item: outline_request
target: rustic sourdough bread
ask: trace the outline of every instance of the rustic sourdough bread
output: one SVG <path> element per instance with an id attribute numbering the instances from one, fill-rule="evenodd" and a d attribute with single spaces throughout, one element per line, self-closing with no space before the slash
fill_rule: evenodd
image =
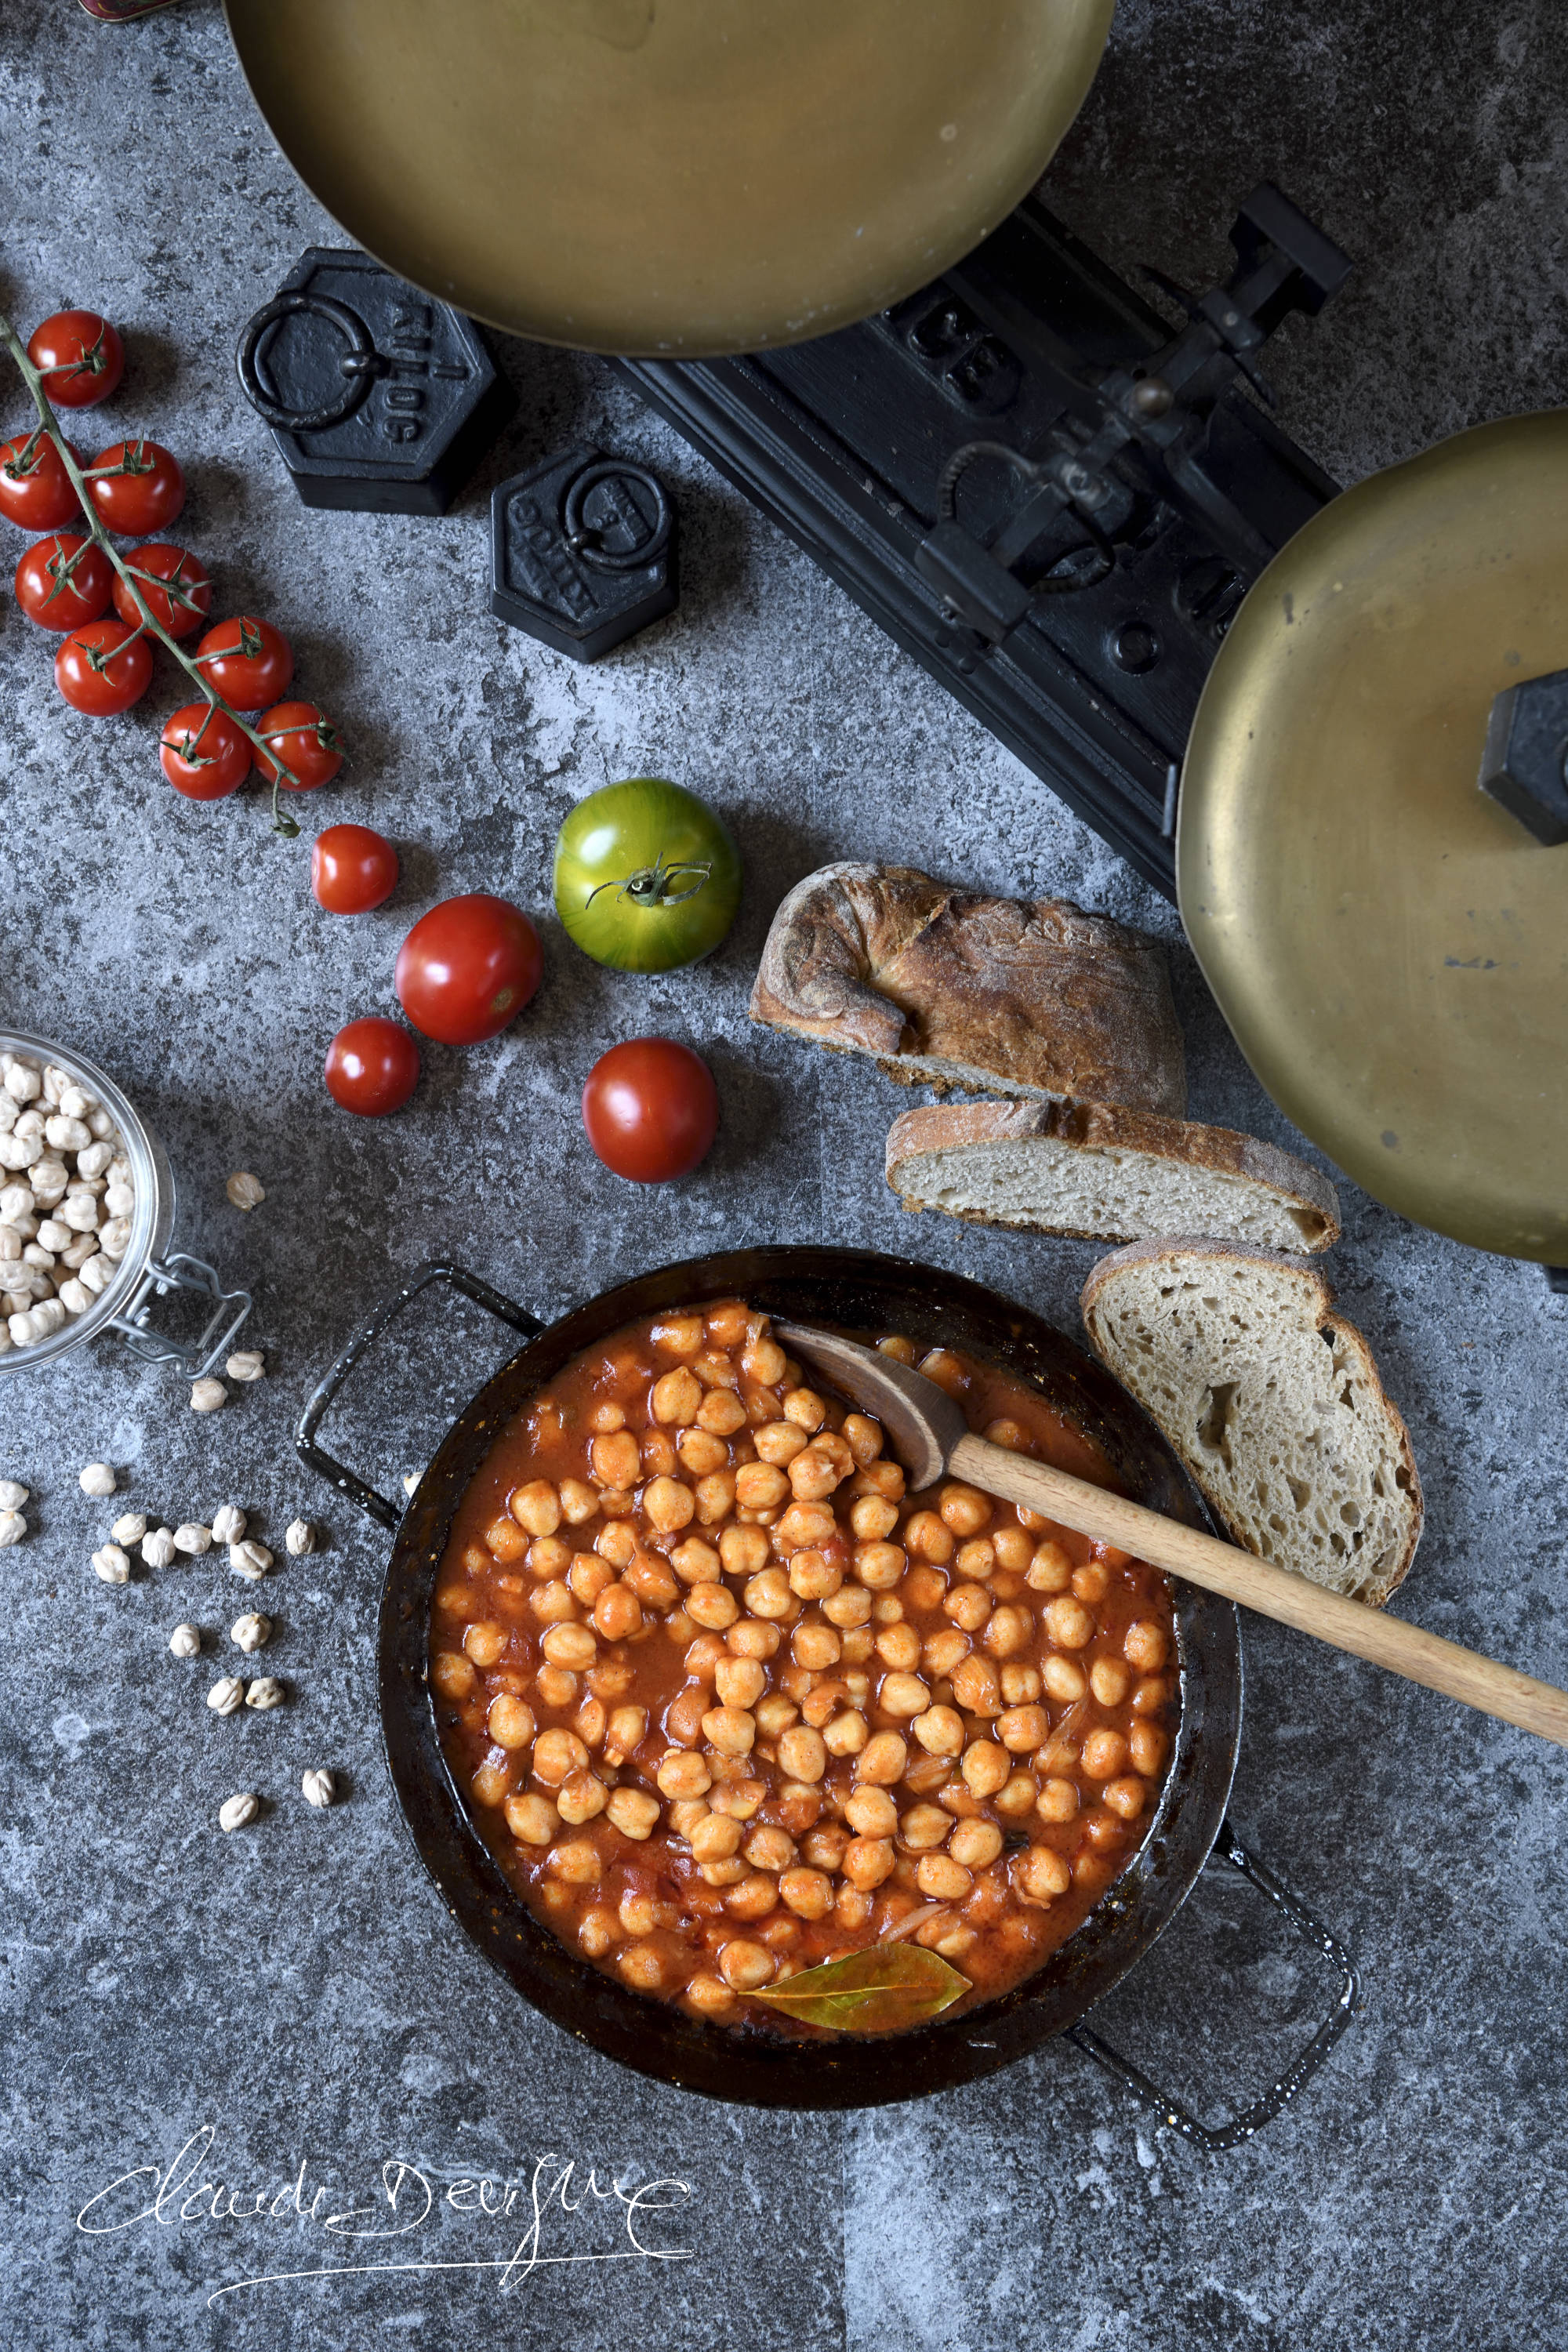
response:
<path id="1" fill-rule="evenodd" d="M 751 1001 L 752 1018 L 838 1050 L 866 1054 L 900 1081 L 1031 1097 L 1084 1097 L 1180 1117 L 1185 1108 L 1184 1055 L 1163 949 L 1125 926 L 1057 899 L 1030 904 L 961 891 L 911 869 L 840 862 L 811 874 L 789 893 L 773 917 Z"/>
<path id="2" fill-rule="evenodd" d="M 1227 1130 L 1097 1102 L 987 1103 L 915 1108 L 895 1119 L 886 1144 L 886 1178 L 909 1210 L 934 1209 L 966 1222 L 1121 1242 L 1179 1232 L 1205 1234 L 1268 1249 L 1316 1252 L 1331 1247 L 1342 1231 L 1334 1187 L 1314 1170 L 1266 1142 Z"/>
<path id="3" fill-rule="evenodd" d="M 1321 1276 L 1300 1261 L 1201 1239 L 1178 1238 L 1136 1244 L 1102 1258 L 1089 1278 L 1080 1298 L 1085 1328 L 1097 1355 L 1152 1415 L 1236 1540 L 1255 1554 L 1341 1592 L 1380 1606 L 1401 1581 L 1416 1549 L 1424 1513 L 1417 1470 L 1404 1421 L 1384 1390 L 1365 1341 L 1353 1327 L 1330 1311 L 1331 1295 Z"/>

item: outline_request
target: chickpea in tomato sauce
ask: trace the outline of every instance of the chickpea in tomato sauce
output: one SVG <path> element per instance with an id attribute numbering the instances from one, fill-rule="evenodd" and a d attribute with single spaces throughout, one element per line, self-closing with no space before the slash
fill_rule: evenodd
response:
<path id="1" fill-rule="evenodd" d="M 429 1675 L 445 1754 L 482 1831 L 522 1898 L 562 1940 L 629 1986 L 720 2022 L 807 2037 L 817 2032 L 747 1997 L 829 1958 L 907 1936 L 940 1952 L 970 1981 L 965 2008 L 1009 1990 L 1070 1935 L 1140 1845 L 1170 1758 L 1177 1691 L 1171 1600 L 1159 1571 L 956 1481 L 911 1496 L 875 1421 L 807 1384 L 761 1315 L 731 1300 L 633 1325 L 570 1364 L 498 1440 L 460 1504 L 433 1591 Z M 1092 1477 L 1107 1470 L 1087 1438 L 1018 1380 L 952 1349 L 925 1352 L 895 1334 L 878 1344 L 940 1381 L 993 1441 Z"/>

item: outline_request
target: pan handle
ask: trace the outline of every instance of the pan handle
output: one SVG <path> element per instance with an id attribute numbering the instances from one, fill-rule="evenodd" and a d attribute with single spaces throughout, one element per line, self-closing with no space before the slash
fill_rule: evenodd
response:
<path id="1" fill-rule="evenodd" d="M 391 1530 L 398 1526 L 404 1511 L 316 1444 L 316 1432 L 322 1418 L 363 1353 L 420 1292 L 437 1280 L 447 1283 L 529 1339 L 544 1330 L 543 1323 L 462 1266 L 434 1261 L 417 1269 L 407 1280 L 385 1297 L 354 1331 L 307 1402 L 296 1432 L 296 1447 L 302 1460 L 371 1517 Z"/>
<path id="2" fill-rule="evenodd" d="M 1261 2126 L 1279 2115 L 1327 2057 L 1360 2003 L 1361 1989 L 1355 1966 L 1341 1942 L 1245 1847 L 1227 1818 L 1222 1825 L 1213 1852 L 1258 1888 L 1340 1973 L 1341 1984 L 1334 2004 L 1311 2040 L 1265 2094 L 1225 2123 L 1206 2126 L 1083 2023 L 1068 2028 L 1064 2037 L 1116 2076 L 1144 2104 L 1157 2110 L 1163 2122 L 1205 2153 L 1222 2153 L 1249 2139 Z"/>

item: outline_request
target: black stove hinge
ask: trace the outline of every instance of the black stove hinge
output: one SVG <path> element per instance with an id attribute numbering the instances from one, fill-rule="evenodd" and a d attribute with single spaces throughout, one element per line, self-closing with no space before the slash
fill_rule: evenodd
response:
<path id="1" fill-rule="evenodd" d="M 1242 205 L 1230 235 L 1238 265 L 1228 280 L 1196 299 L 1152 268 L 1144 273 L 1189 317 L 1187 325 L 1137 371 L 1117 368 L 1081 388 L 1098 424 L 1075 419 L 1053 431 L 1048 447 L 1036 454 L 991 438 L 969 443 L 952 455 L 938 479 L 937 524 L 920 544 L 914 562 L 974 654 L 987 653 L 1016 628 L 1039 596 L 1081 592 L 1104 579 L 1115 564 L 1115 535 L 1150 497 L 1201 521 L 1216 550 L 1247 583 L 1278 551 L 1205 469 L 1204 450 L 1213 409 L 1241 376 L 1271 406 L 1272 396 L 1255 354 L 1292 310 L 1315 315 L 1339 289 L 1352 266 L 1347 257 L 1271 184 L 1262 183 Z M 1016 510 L 987 541 L 969 530 L 957 516 L 958 486 L 971 464 L 989 459 L 1008 464 L 1030 487 Z M 1016 571 L 1045 535 L 1070 519 L 1081 537 L 1031 583 Z"/>

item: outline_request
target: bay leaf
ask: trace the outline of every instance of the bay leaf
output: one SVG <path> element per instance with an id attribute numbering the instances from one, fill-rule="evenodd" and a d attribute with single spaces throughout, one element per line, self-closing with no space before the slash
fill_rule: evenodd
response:
<path id="1" fill-rule="evenodd" d="M 789 1978 L 783 1982 L 746 1996 L 814 2025 L 843 2032 L 889 2032 L 923 2022 L 942 2013 L 970 1990 L 970 1981 L 934 1951 L 910 1942 L 873 1946 Z"/>

